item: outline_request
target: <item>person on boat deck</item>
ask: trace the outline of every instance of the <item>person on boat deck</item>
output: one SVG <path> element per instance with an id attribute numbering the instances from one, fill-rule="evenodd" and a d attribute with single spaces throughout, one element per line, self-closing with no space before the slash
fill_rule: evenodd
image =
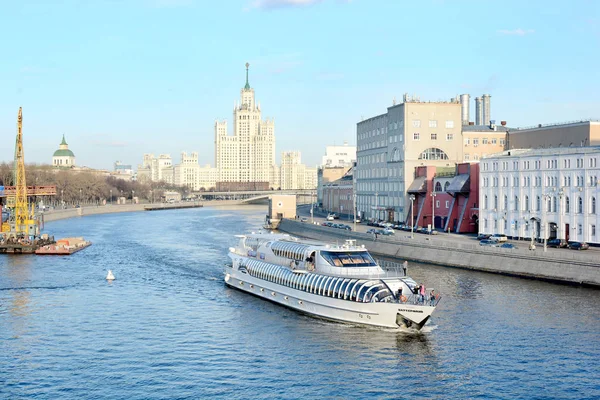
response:
<path id="1" fill-rule="evenodd" d="M 423 304 L 425 300 L 426 290 L 425 285 L 422 283 L 420 286 L 419 291 L 420 296 L 420 300 Z"/>
<path id="2" fill-rule="evenodd" d="M 400 299 L 403 293 L 403 289 L 401 285 L 398 290 L 397 295 L 398 299 Z"/>
<path id="3" fill-rule="evenodd" d="M 436 295 L 433 289 L 432 289 L 430 293 L 430 306 L 434 306 L 435 304 Z"/>

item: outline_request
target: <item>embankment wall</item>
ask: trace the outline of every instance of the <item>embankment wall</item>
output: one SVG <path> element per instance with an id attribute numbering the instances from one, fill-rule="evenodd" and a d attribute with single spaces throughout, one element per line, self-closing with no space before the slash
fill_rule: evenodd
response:
<path id="1" fill-rule="evenodd" d="M 476 244 L 459 243 L 422 235 L 414 238 L 403 236 L 381 236 L 375 241 L 372 235 L 342 230 L 290 220 L 283 220 L 279 226 L 279 230 L 293 235 L 315 239 L 331 243 L 339 242 L 340 244 L 346 239 L 355 239 L 359 245 L 363 244 L 372 254 L 392 258 L 481 271 L 588 286 L 600 286 L 600 260 L 591 261 L 590 257 L 581 255 L 574 251 L 566 251 L 559 255 L 524 249 L 510 249 L 483 247 Z"/>

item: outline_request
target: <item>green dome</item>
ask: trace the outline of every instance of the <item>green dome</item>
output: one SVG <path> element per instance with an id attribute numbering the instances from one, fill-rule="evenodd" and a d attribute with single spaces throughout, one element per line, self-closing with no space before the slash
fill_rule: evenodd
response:
<path id="1" fill-rule="evenodd" d="M 60 150 L 56 150 L 53 155 L 55 157 L 66 157 L 64 156 L 71 157 L 75 157 L 74 153 L 71 150 L 67 149 L 58 149 Z"/>

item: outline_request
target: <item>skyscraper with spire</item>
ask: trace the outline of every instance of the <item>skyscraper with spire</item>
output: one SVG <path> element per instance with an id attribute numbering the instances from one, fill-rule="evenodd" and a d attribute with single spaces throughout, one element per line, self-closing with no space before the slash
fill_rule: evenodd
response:
<path id="1" fill-rule="evenodd" d="M 241 89 L 240 102 L 235 103 L 233 112 L 234 130 L 233 135 L 228 135 L 227 121 L 215 121 L 215 162 L 218 172 L 217 190 L 228 188 L 234 189 L 261 188 L 274 187 L 272 168 L 275 164 L 275 147 L 274 120 L 270 119 L 262 120 L 260 105 L 256 103 L 254 90 L 249 83 L 249 64 L 246 62 L 246 85 Z"/>

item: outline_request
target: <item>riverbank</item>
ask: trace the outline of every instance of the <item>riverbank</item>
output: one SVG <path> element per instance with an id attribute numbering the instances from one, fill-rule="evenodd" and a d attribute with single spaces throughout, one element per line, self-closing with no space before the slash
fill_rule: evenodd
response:
<path id="1" fill-rule="evenodd" d="M 93 206 L 78 208 L 59 209 L 46 212 L 42 214 L 44 223 L 71 218 L 81 217 L 93 215 L 129 212 L 147 211 L 146 207 L 150 206 L 154 209 L 166 210 L 173 209 L 179 209 L 184 208 L 179 204 L 166 204 L 157 208 L 155 204 L 144 203 L 146 204 L 104 205 L 106 206 Z M 202 202 L 195 204 L 190 204 L 185 208 L 208 207 L 226 206 L 233 205 L 238 205 L 243 204 L 238 200 L 222 200 L 218 201 L 212 201 Z"/>
<path id="2" fill-rule="evenodd" d="M 381 236 L 376 240 L 369 234 L 346 231 L 290 220 L 282 220 L 279 230 L 293 235 L 330 242 L 340 242 L 346 239 L 355 239 L 359 244 L 363 244 L 374 255 L 401 260 L 406 260 L 521 277 L 585 286 L 600 287 L 600 259 L 575 251 L 565 251 L 560 254 L 529 251 L 525 249 L 507 249 L 488 247 L 471 244 L 451 242 L 428 236 L 424 236 L 412 238 L 399 235 L 392 237 Z"/>

